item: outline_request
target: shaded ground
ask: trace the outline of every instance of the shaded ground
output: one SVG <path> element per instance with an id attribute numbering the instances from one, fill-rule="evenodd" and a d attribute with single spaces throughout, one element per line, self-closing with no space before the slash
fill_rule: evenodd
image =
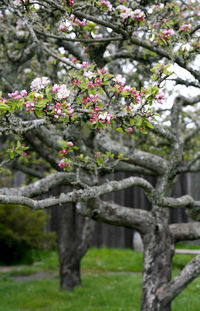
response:
<path id="1" fill-rule="evenodd" d="M 12 276 L 11 278 L 16 281 L 22 281 L 35 280 L 39 280 L 44 279 L 57 277 L 57 274 L 53 273 L 37 272 L 39 273 L 35 273 L 30 275 L 24 275 Z"/>

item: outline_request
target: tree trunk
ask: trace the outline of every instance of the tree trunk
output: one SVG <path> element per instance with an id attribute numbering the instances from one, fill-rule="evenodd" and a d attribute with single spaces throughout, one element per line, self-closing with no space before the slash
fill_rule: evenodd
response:
<path id="1" fill-rule="evenodd" d="M 75 242 L 76 244 L 76 219 L 75 208 L 73 204 L 67 204 L 58 208 L 58 217 L 57 240 L 57 245 L 59 258 L 60 272 L 60 288 L 63 289 L 71 290 L 75 287 L 81 284 L 80 267 L 80 262 L 77 260 L 76 255 Z"/>
<path id="2" fill-rule="evenodd" d="M 81 284 L 80 264 L 80 259 L 78 258 L 74 258 L 73 253 L 70 260 L 67 255 L 68 255 L 66 251 L 66 257 L 62 258 L 60 258 L 60 287 L 61 289 L 70 291 Z"/>
<path id="3" fill-rule="evenodd" d="M 57 237 L 57 245 L 59 258 L 60 272 L 60 288 L 66 290 L 71 291 L 77 286 L 81 285 L 80 263 L 82 258 L 88 249 L 91 243 L 91 239 L 94 226 L 94 221 L 80 216 L 76 212 L 76 208 L 75 204 L 69 203 L 58 207 L 58 214 Z"/>
<path id="4" fill-rule="evenodd" d="M 168 210 L 158 209 L 151 214 L 155 217 L 155 221 L 149 233 L 143 236 L 144 248 L 143 271 L 143 286 L 142 300 L 141 311 L 171 311 L 170 303 L 166 307 L 160 303 L 157 298 L 157 292 L 160 287 L 171 280 L 172 264 L 172 258 L 174 251 L 174 244 L 169 230 L 168 223 Z"/>

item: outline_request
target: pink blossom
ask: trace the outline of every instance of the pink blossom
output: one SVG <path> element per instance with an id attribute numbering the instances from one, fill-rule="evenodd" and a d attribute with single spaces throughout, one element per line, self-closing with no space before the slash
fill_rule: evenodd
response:
<path id="1" fill-rule="evenodd" d="M 104 122 L 103 121 L 107 121 L 108 125 L 109 124 L 111 119 L 113 118 L 113 115 L 107 112 L 105 112 L 99 115 L 99 119 L 102 120 L 102 124 L 103 123 L 106 123 Z"/>
<path id="2" fill-rule="evenodd" d="M 21 99 L 21 95 L 18 95 L 13 98 L 16 100 Z"/>
<path id="3" fill-rule="evenodd" d="M 104 75 L 107 71 L 103 68 L 101 70 L 102 75 L 103 73 Z"/>
<path id="4" fill-rule="evenodd" d="M 166 28 L 168 29 L 164 29 L 162 33 L 162 36 L 164 40 L 170 39 L 168 38 L 174 36 L 174 34 L 175 34 L 173 29 Z"/>
<path id="5" fill-rule="evenodd" d="M 114 78 L 114 81 L 118 82 L 117 83 L 122 85 L 123 86 L 125 84 L 126 80 L 126 78 L 119 74 L 115 77 L 117 78 Z"/>
<path id="6" fill-rule="evenodd" d="M 101 5 L 107 8 L 108 11 L 112 11 L 112 6 L 110 2 L 108 1 L 101 1 Z"/>
<path id="7" fill-rule="evenodd" d="M 17 97 L 15 96 L 19 95 L 19 91 L 16 91 L 12 93 L 8 93 L 8 95 L 10 98 Z"/>
<path id="8" fill-rule="evenodd" d="M 91 81 L 89 81 L 87 84 L 89 88 L 93 88 L 91 87 L 96 85 Z"/>
<path id="9" fill-rule="evenodd" d="M 133 11 L 131 15 L 132 18 L 136 18 L 138 21 L 142 20 L 143 21 L 145 16 L 143 11 L 139 10 L 141 9 L 137 9 Z"/>
<path id="10" fill-rule="evenodd" d="M 73 6 L 74 4 L 74 0 L 70 0 L 69 2 L 69 6 Z"/>
<path id="11" fill-rule="evenodd" d="M 160 89 L 159 92 L 155 97 L 155 98 L 159 104 L 163 104 L 162 98 L 163 100 L 164 98 L 164 94 Z"/>
<path id="12" fill-rule="evenodd" d="M 68 167 L 69 163 L 68 165 L 68 161 L 67 163 L 65 159 L 63 159 L 58 163 L 60 164 L 58 164 L 60 168 Z"/>
<path id="13" fill-rule="evenodd" d="M 86 68 L 84 67 L 88 66 L 89 63 L 88 62 L 84 62 L 81 64 L 81 68 Z"/>
<path id="14" fill-rule="evenodd" d="M 23 150 L 22 154 L 26 159 L 28 155 L 25 151 L 24 152 Z"/>
<path id="15" fill-rule="evenodd" d="M 73 147 L 74 146 L 73 142 L 69 141 L 67 143 L 68 146 Z"/>
<path id="16" fill-rule="evenodd" d="M 122 18 L 122 22 L 123 21 L 129 17 L 133 11 L 131 10 L 133 9 L 127 8 L 127 7 L 123 5 L 120 5 L 115 8 L 118 10 L 120 10 L 120 17 Z"/>
<path id="17" fill-rule="evenodd" d="M 63 157 L 61 156 L 66 155 L 69 150 L 70 149 L 66 149 L 62 150 L 58 152 L 59 156 L 59 157 Z"/>
<path id="18" fill-rule="evenodd" d="M 3 104 L 7 104 L 7 102 L 6 98 L 2 98 L 0 99 L 2 103 L 3 101 Z"/>
<path id="19" fill-rule="evenodd" d="M 133 19 L 137 19 L 138 21 L 143 20 L 144 20 L 145 14 L 144 16 L 144 12 L 139 9 L 137 9 L 133 11 L 132 9 L 120 4 L 121 5 L 119 5 L 115 8 L 120 11 L 120 17 L 122 18 L 122 22 L 123 21 L 129 17 L 131 17 Z"/>
<path id="20" fill-rule="evenodd" d="M 28 96 L 27 95 L 27 91 L 26 90 L 22 90 L 20 93 L 22 97 Z"/>
<path id="21" fill-rule="evenodd" d="M 56 84 L 55 84 L 52 89 L 52 92 L 56 92 L 60 89 L 60 85 Z"/>
<path id="22" fill-rule="evenodd" d="M 192 27 L 192 25 L 188 23 L 180 26 L 180 31 L 189 31 Z"/>
<path id="23" fill-rule="evenodd" d="M 127 127 L 127 133 L 130 134 L 134 131 L 133 130 L 130 126 L 128 129 Z"/>
<path id="24" fill-rule="evenodd" d="M 124 90 L 127 91 L 129 91 L 130 93 L 131 89 L 131 86 L 130 85 L 126 85 L 125 87 L 124 85 Z"/>
<path id="25" fill-rule="evenodd" d="M 95 80 L 96 84 L 100 86 L 101 84 L 100 77 L 97 77 L 96 82 Z"/>

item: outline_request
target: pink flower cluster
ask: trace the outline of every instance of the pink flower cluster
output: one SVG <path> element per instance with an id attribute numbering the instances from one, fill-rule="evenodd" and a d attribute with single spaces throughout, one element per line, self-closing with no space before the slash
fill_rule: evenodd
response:
<path id="1" fill-rule="evenodd" d="M 134 10 L 134 11 L 130 8 L 127 7 L 123 5 L 119 5 L 115 8 L 120 11 L 120 17 L 122 18 L 122 22 L 126 21 L 124 20 L 130 17 L 132 19 L 137 19 L 137 21 L 141 21 L 141 20 L 143 21 L 145 17 L 144 12 L 139 9 Z"/>
<path id="2" fill-rule="evenodd" d="M 55 113 L 54 118 L 59 119 L 57 118 L 64 117 L 66 116 L 66 112 L 63 112 L 63 108 L 62 105 L 64 104 L 57 102 L 56 103 L 54 106 Z M 69 103 L 65 102 L 63 103 L 67 106 L 66 107 L 69 114 L 69 117 L 72 117 L 73 113 L 74 113 L 74 109 L 71 108 L 71 104 Z"/>
<path id="3" fill-rule="evenodd" d="M 168 29 L 164 29 L 161 34 L 158 35 L 158 37 L 163 39 L 166 40 L 167 40 L 171 37 L 175 35 L 173 34 L 175 34 L 173 29 L 172 29 L 166 28 Z"/>
<path id="4" fill-rule="evenodd" d="M 82 99 L 82 104 L 85 105 L 90 102 L 93 103 L 97 103 L 99 99 L 99 98 L 98 94 L 94 95 L 91 94 L 91 95 L 86 98 L 84 96 Z"/>
<path id="5" fill-rule="evenodd" d="M 59 157 L 63 157 L 64 155 L 68 155 L 67 154 L 69 150 L 70 149 L 65 148 L 67 149 L 64 149 L 58 152 L 59 156 Z"/>
<path id="6" fill-rule="evenodd" d="M 112 11 L 112 6 L 110 2 L 108 1 L 101 1 L 101 5 L 107 9 L 108 11 Z"/>
<path id="7" fill-rule="evenodd" d="M 124 86 L 124 85 L 126 81 L 126 77 L 125 79 L 122 75 L 118 74 L 113 80 L 119 84 L 123 86 Z"/>
<path id="8" fill-rule="evenodd" d="M 88 62 L 84 62 L 81 64 L 81 68 L 83 68 L 87 67 L 89 63 Z"/>
<path id="9" fill-rule="evenodd" d="M 63 108 L 61 106 L 62 104 L 58 102 L 56 102 L 55 106 L 54 104 L 55 113 L 54 118 L 58 119 L 58 118 L 62 116 L 62 117 L 66 117 L 64 116 L 67 114 L 62 112 Z"/>
<path id="10" fill-rule="evenodd" d="M 69 150 L 69 148 L 66 148 L 58 152 L 59 156 L 59 157 L 63 157 L 63 156 L 67 155 L 67 154 Z M 74 145 L 72 141 L 68 141 L 67 144 L 69 147 L 73 147 Z"/>
<path id="11" fill-rule="evenodd" d="M 128 127 L 127 130 L 127 134 L 129 134 L 129 135 L 133 132 L 133 128 L 132 127 Z"/>
<path id="12" fill-rule="evenodd" d="M 26 90 L 22 90 L 19 94 L 19 91 L 16 91 L 12 93 L 8 93 L 8 95 L 10 98 L 14 98 L 16 100 L 21 99 L 23 97 L 27 96 L 27 91 Z"/>
<path id="13" fill-rule="evenodd" d="M 6 98 L 2 97 L 0 100 L 3 104 L 7 104 L 7 102 Z"/>
<path id="14" fill-rule="evenodd" d="M 73 26 L 77 26 L 77 25 L 82 27 L 86 26 L 86 21 L 81 20 L 77 18 L 76 19 L 74 14 L 71 14 L 70 18 L 69 19 L 68 21 L 67 19 L 67 23 L 69 23 L 69 25 Z"/>
<path id="15" fill-rule="evenodd" d="M 137 9 L 133 11 L 134 18 L 138 20 L 139 21 L 143 20 L 141 21 L 143 21 L 145 17 L 144 14 L 144 12 L 139 9 Z"/>
<path id="16" fill-rule="evenodd" d="M 60 164 L 58 164 L 60 168 L 68 167 L 69 165 L 68 161 L 64 159 L 63 159 L 58 163 Z"/>
<path id="17" fill-rule="evenodd" d="M 31 111 L 29 110 L 34 111 L 34 107 L 35 107 L 34 103 L 29 103 L 31 102 L 27 101 L 24 103 L 24 105 L 26 108 L 26 112 L 27 112 Z"/>
<path id="18" fill-rule="evenodd" d="M 164 98 L 164 94 L 160 89 L 158 95 L 155 96 L 155 98 L 159 104 L 163 104 L 162 98 L 163 100 Z"/>
<path id="19" fill-rule="evenodd" d="M 180 26 L 180 31 L 189 31 L 192 27 L 192 25 L 188 23 Z"/>
<path id="20" fill-rule="evenodd" d="M 92 124 L 96 124 L 96 123 L 100 122 L 104 124 L 110 124 L 110 122 L 113 118 L 113 115 L 107 112 L 102 112 L 100 111 L 102 110 L 97 106 L 97 107 L 92 110 L 94 110 L 90 115 L 90 120 L 89 120 Z M 101 112 L 101 113 L 99 115 L 98 112 Z"/>
<path id="21" fill-rule="evenodd" d="M 61 85 L 55 84 L 52 89 L 52 92 L 56 93 L 57 91 L 57 98 L 59 99 L 63 99 L 67 98 L 70 94 L 70 92 L 67 88 L 67 86 L 63 84 Z"/>
<path id="22" fill-rule="evenodd" d="M 89 88 L 96 87 L 102 86 L 101 85 L 100 77 L 97 77 L 95 81 L 95 83 L 91 81 L 90 80 L 87 84 Z"/>
<path id="23" fill-rule="evenodd" d="M 80 82 L 79 80 L 74 79 L 73 81 L 73 85 L 77 86 Z"/>
<path id="24" fill-rule="evenodd" d="M 69 2 L 69 6 L 73 6 L 74 4 L 74 0 L 70 0 Z"/>
<path id="25" fill-rule="evenodd" d="M 65 25 L 61 25 L 60 30 L 64 32 L 70 31 L 69 30 L 69 28 Z"/>

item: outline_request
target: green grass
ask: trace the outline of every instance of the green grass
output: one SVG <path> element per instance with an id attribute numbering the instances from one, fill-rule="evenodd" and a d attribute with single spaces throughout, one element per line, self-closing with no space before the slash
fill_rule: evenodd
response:
<path id="1" fill-rule="evenodd" d="M 85 257 L 83 258 L 82 263 L 82 267 L 83 271 L 89 271 L 93 272 L 95 270 L 100 272 L 101 271 L 122 271 L 141 272 L 142 270 L 143 253 L 136 252 L 130 249 L 123 250 L 121 249 L 109 249 L 105 248 L 97 249 L 92 248 L 90 249 L 89 249 Z"/>
<path id="2" fill-rule="evenodd" d="M 15 268 L 15 270 L 8 273 L 4 273 L 0 281 L 0 311 L 97 311 L 139 311 L 141 298 L 141 284 L 142 254 L 130 250 L 108 249 L 104 248 L 102 249 L 90 249 L 87 253 L 82 262 L 82 275 L 83 285 L 77 288 L 71 293 L 59 290 L 58 267 L 58 259 L 55 252 L 48 253 L 44 253 L 42 261 L 38 262 L 31 266 L 21 266 L 21 272 Z M 172 305 L 172 311 L 199 311 L 200 276 L 182 293 L 176 298 Z M 28 275 L 34 272 L 51 272 L 57 275 L 47 279 L 38 280 L 16 281 L 10 277 L 14 275 Z M 178 273 L 183 264 L 185 264 L 194 256 L 178 254 L 174 256 L 174 274 Z"/>

